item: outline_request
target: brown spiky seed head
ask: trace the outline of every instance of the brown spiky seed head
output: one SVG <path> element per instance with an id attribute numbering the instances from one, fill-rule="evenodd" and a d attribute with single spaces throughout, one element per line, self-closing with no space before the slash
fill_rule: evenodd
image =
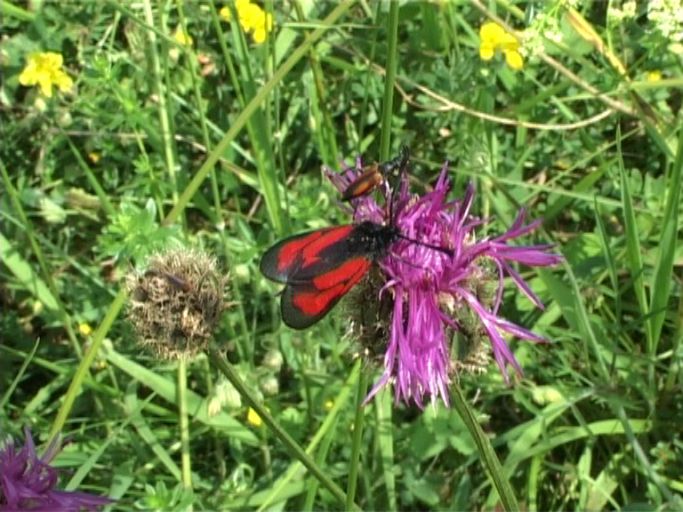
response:
<path id="1" fill-rule="evenodd" d="M 227 279 L 218 272 L 216 259 L 201 251 L 184 249 L 174 249 L 151 256 L 146 271 L 130 273 L 127 277 L 126 283 L 129 296 L 128 317 L 137 332 L 140 344 L 162 359 L 190 358 L 206 348 L 213 334 L 223 308 L 223 294 Z"/>

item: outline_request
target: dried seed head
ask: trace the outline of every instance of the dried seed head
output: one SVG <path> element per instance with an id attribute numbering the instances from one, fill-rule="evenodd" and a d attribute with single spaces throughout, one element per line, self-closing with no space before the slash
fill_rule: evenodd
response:
<path id="1" fill-rule="evenodd" d="M 362 349 L 361 353 L 370 359 L 381 364 L 386 347 L 394 302 L 390 292 L 384 292 L 380 298 L 377 293 L 385 284 L 384 278 L 377 266 L 373 266 L 365 277 L 350 293 L 346 303 L 346 309 L 347 317 L 351 319 L 349 330 L 351 337 L 361 345 Z"/>
<path id="2" fill-rule="evenodd" d="M 469 308 L 456 304 L 452 296 L 443 295 L 440 299 L 440 303 L 444 312 L 456 320 L 458 324 L 457 331 L 449 327 L 448 337 L 451 341 L 451 359 L 450 374 L 457 377 L 461 372 L 477 374 L 482 374 L 486 372 L 490 361 L 490 348 L 487 342 L 488 338 L 485 330 L 481 324 L 479 319 Z"/>
<path id="3" fill-rule="evenodd" d="M 141 345 L 149 349 L 159 357 L 165 359 L 190 358 L 207 347 L 223 309 L 223 295 L 226 279 L 218 273 L 216 259 L 197 250 L 175 249 L 153 256 L 150 260 L 147 270 L 142 273 L 132 273 L 127 276 L 126 282 L 129 294 L 128 318 L 135 328 Z"/>

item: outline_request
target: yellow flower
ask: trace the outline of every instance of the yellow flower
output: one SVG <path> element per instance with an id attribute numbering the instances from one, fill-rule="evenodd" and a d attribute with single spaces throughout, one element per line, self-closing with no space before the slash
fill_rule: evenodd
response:
<path id="1" fill-rule="evenodd" d="M 662 79 L 662 75 L 661 71 L 657 70 L 654 70 L 647 73 L 647 77 L 646 78 L 648 82 L 657 82 L 661 80 Z"/>
<path id="2" fill-rule="evenodd" d="M 101 157 L 100 153 L 92 151 L 88 153 L 88 157 L 91 162 L 95 164 L 96 164 L 100 161 Z"/>
<path id="3" fill-rule="evenodd" d="M 265 41 L 269 32 L 272 31 L 274 23 L 272 15 L 264 11 L 259 5 L 248 0 L 235 0 L 235 6 L 238 16 L 239 24 L 246 33 L 252 33 L 252 38 L 255 43 L 259 44 Z M 219 10 L 219 16 L 224 20 L 228 22 L 232 20 L 232 15 L 229 8 L 226 6 Z"/>
<path id="4" fill-rule="evenodd" d="M 514 70 L 519 70 L 523 68 L 523 57 L 518 51 L 514 50 L 502 50 L 505 56 L 506 62 L 509 67 Z"/>
<path id="5" fill-rule="evenodd" d="M 257 4 L 249 3 L 239 11 L 240 19 L 240 23 L 246 32 L 264 27 L 265 23 L 265 13 Z"/>
<path id="6" fill-rule="evenodd" d="M 508 32 L 501 26 L 494 22 L 485 22 L 480 29 L 480 58 L 487 61 L 492 59 L 497 50 L 501 50 L 505 57 L 507 65 L 514 70 L 522 69 L 524 63 L 521 53 L 519 52 L 520 44 L 516 37 Z"/>
<path id="7" fill-rule="evenodd" d="M 91 327 L 88 323 L 83 322 L 79 324 L 78 328 L 80 333 L 84 336 L 89 336 L 93 331 Z"/>
<path id="8" fill-rule="evenodd" d="M 175 31 L 173 37 L 178 44 L 182 46 L 190 46 L 193 44 L 193 40 L 191 36 L 184 31 L 181 26 L 178 26 Z"/>
<path id="9" fill-rule="evenodd" d="M 19 77 L 19 82 L 25 86 L 39 85 L 42 94 L 47 97 L 52 97 L 52 86 L 55 85 L 63 92 L 69 91 L 73 85 L 72 79 L 62 70 L 63 58 L 61 54 L 53 52 L 42 52 L 29 54 L 27 65 L 23 70 Z"/>
<path id="10" fill-rule="evenodd" d="M 253 40 L 255 43 L 259 44 L 263 43 L 266 39 L 267 34 L 265 29 L 263 28 L 258 28 L 256 29 L 255 29 L 252 36 Z"/>
<path id="11" fill-rule="evenodd" d="M 263 421 L 256 411 L 253 408 L 249 407 L 247 414 L 247 422 L 252 425 L 256 427 L 258 427 L 262 426 L 263 422 Z"/>

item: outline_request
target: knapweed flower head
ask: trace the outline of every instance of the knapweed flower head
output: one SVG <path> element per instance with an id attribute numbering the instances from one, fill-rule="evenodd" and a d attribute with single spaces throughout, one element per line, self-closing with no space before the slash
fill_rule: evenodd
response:
<path id="1" fill-rule="evenodd" d="M 486 61 L 491 60 L 499 49 L 503 52 L 507 64 L 511 69 L 516 70 L 522 69 L 524 62 L 520 49 L 520 44 L 517 38 L 512 34 L 508 32 L 501 26 L 497 23 L 489 21 L 483 24 L 480 28 L 480 58 Z"/>
<path id="2" fill-rule="evenodd" d="M 380 306 L 369 305 L 361 309 L 366 317 L 374 310 L 380 315 L 391 315 L 387 327 L 372 328 L 374 333 L 385 333 L 384 372 L 369 394 L 367 401 L 383 387 L 393 381 L 396 401 L 413 402 L 422 408 L 426 397 L 435 402 L 439 397 L 449 405 L 449 386 L 454 372 L 463 367 L 451 359 L 455 332 L 473 338 L 488 338 L 496 361 L 506 382 L 509 381 L 508 366 L 521 375 L 522 370 L 504 338 L 505 334 L 528 340 L 540 342 L 543 338 L 499 316 L 506 276 L 538 307 L 544 306 L 513 266 L 516 262 L 528 266 L 549 266 L 561 262 L 561 256 L 549 253 L 550 245 L 515 246 L 512 241 L 535 230 L 541 220 L 526 224 L 523 209 L 508 231 L 498 236 L 478 238 L 475 231 L 487 222 L 474 216 L 470 212 L 475 196 L 474 189 L 470 184 L 461 200 L 448 200 L 449 181 L 445 164 L 433 190 L 421 196 L 410 194 L 405 173 L 393 191 L 385 182 L 383 189 L 385 204 L 381 205 L 370 195 L 352 200 L 354 222 L 370 221 L 379 224 L 393 224 L 401 235 L 379 261 L 379 276 L 371 272 L 368 279 L 372 281 Z M 334 185 L 342 192 L 363 171 L 360 159 L 355 168 L 347 168 L 340 174 L 326 171 Z M 381 324 L 382 320 L 370 320 L 370 324 Z"/>
<path id="3" fill-rule="evenodd" d="M 98 510 L 101 506 L 114 502 L 111 499 L 80 492 L 61 491 L 56 488 L 58 483 L 58 471 L 49 465 L 59 451 L 59 440 L 53 440 L 43 456 L 39 457 L 29 429 L 25 428 L 25 445 L 18 451 L 12 439 L 0 444 L 0 511 L 36 510 L 45 511 L 65 511 Z"/>
<path id="4" fill-rule="evenodd" d="M 259 5 L 248 0 L 235 0 L 235 10 L 237 11 L 239 23 L 245 33 L 251 33 L 253 41 L 258 44 L 263 43 L 273 28 L 273 19 L 272 14 L 265 12 Z M 220 17 L 225 21 L 229 22 L 232 18 L 232 14 L 229 7 L 225 5 L 219 12 Z"/>
<path id="5" fill-rule="evenodd" d="M 63 64 L 63 58 L 61 54 L 53 52 L 40 52 L 30 54 L 26 65 L 19 77 L 20 84 L 27 86 L 39 85 L 42 94 L 47 97 L 52 97 L 52 86 L 57 86 L 61 92 L 67 92 L 72 88 L 73 84 L 72 80 L 62 68 Z"/>
<path id="6" fill-rule="evenodd" d="M 212 338 L 223 307 L 223 296 L 226 280 L 218 271 L 216 259 L 200 251 L 183 249 L 174 249 L 152 256 L 144 273 L 133 272 L 128 275 L 126 283 L 129 296 L 128 317 L 136 331 L 140 344 L 164 359 L 190 358 L 206 348 Z"/>

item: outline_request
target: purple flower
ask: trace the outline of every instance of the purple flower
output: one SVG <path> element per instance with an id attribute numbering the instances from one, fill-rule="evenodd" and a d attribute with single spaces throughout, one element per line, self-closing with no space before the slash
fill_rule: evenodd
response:
<path id="1" fill-rule="evenodd" d="M 91 495 L 86 493 L 55 490 L 58 479 L 57 470 L 48 465 L 59 451 L 59 443 L 57 439 L 51 442 L 42 458 L 37 456 L 30 430 L 26 426 L 24 430 L 26 439 L 24 446 L 18 452 L 12 439 L 0 446 L 0 512 L 5 512 L 22 510 L 45 511 L 79 511 L 83 509 L 94 510 L 113 501 L 108 498 Z"/>
<path id="2" fill-rule="evenodd" d="M 354 222 L 370 221 L 382 224 L 393 223 L 403 236 L 421 243 L 400 238 L 393 243 L 388 254 L 378 262 L 386 280 L 379 297 L 390 297 L 393 302 L 393 312 L 388 331 L 388 344 L 384 358 L 384 372 L 367 397 L 366 402 L 388 383 L 393 382 L 396 401 L 413 402 L 422 408 L 427 395 L 433 402 L 440 397 L 449 405 L 448 389 L 455 366 L 451 359 L 450 339 L 455 331 L 463 331 L 463 319 L 474 314 L 479 324 L 478 329 L 490 339 L 493 354 L 506 382 L 509 382 L 508 363 L 521 375 L 522 370 L 503 337 L 503 333 L 537 342 L 546 341 L 541 337 L 499 316 L 506 275 L 540 309 L 543 305 L 511 263 L 515 262 L 530 266 L 549 266 L 562 262 L 562 256 L 548 252 L 552 245 L 513 246 L 508 244 L 514 239 L 531 232 L 539 226 L 540 220 L 525 225 L 525 211 L 521 210 L 511 228 L 501 236 L 477 239 L 475 230 L 487 222 L 471 215 L 470 211 L 474 198 L 474 188 L 470 184 L 461 200 L 447 200 L 450 184 L 445 163 L 433 190 L 421 196 L 410 195 L 407 176 L 403 176 L 393 192 L 385 181 L 382 187 L 386 205 L 379 205 L 371 195 L 352 200 Z M 360 158 L 354 168 L 345 168 L 340 175 L 326 170 L 327 176 L 341 192 L 361 173 Z M 489 296 L 482 292 L 482 282 L 496 283 L 494 293 Z M 435 250 L 433 246 L 447 248 L 453 252 Z"/>

